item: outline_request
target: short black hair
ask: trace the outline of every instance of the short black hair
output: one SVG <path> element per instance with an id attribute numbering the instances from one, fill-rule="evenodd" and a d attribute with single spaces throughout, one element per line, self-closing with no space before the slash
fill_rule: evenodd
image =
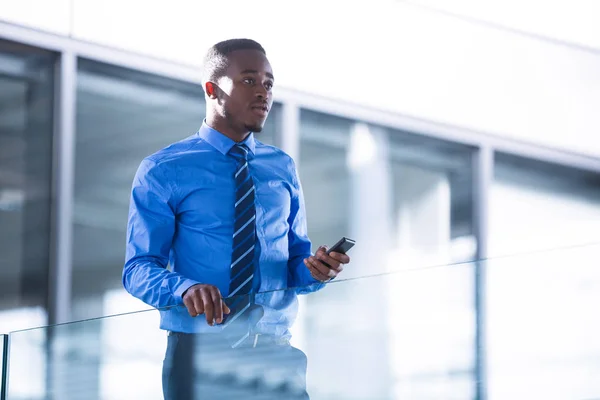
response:
<path id="1" fill-rule="evenodd" d="M 228 57 L 230 53 L 239 50 L 256 50 L 262 52 L 266 57 L 266 52 L 262 46 L 257 42 L 250 39 L 240 38 L 238 39 L 231 39 L 219 42 L 212 46 L 207 52 L 203 61 L 202 82 L 215 81 L 219 78 L 224 75 L 228 64 Z"/>

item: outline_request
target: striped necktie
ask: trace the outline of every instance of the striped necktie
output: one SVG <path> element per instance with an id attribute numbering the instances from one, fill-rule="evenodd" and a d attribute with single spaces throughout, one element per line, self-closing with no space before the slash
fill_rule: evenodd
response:
<path id="1" fill-rule="evenodd" d="M 233 237 L 232 254 L 230 269 L 229 299 L 232 304 L 228 304 L 231 311 L 224 323 L 224 330 L 243 314 L 252 305 L 251 293 L 255 268 L 254 261 L 256 237 L 255 228 L 256 224 L 255 201 L 255 190 L 254 183 L 249 171 L 248 156 L 249 149 L 244 145 L 237 144 L 228 153 L 237 160 L 237 164 L 234 176 L 235 184 L 235 207 Z M 249 336 L 249 332 L 242 332 L 237 342 L 241 342 Z"/>

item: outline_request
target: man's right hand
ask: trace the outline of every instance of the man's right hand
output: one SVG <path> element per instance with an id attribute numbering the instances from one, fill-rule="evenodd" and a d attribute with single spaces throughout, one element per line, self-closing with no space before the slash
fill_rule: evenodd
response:
<path id="1" fill-rule="evenodd" d="M 187 289 L 183 296 L 183 301 L 189 313 L 193 318 L 204 313 L 208 324 L 213 327 L 215 320 L 218 325 L 223 322 L 223 314 L 229 314 L 230 310 L 222 299 L 220 291 L 216 286 L 205 284 L 196 284 Z"/>

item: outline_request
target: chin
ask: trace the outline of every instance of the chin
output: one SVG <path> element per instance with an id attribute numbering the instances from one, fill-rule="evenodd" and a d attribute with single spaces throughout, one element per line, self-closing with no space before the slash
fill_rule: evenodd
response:
<path id="1" fill-rule="evenodd" d="M 247 130 L 256 133 L 260 133 L 263 129 L 264 123 L 259 123 L 255 124 L 247 124 L 245 127 Z"/>

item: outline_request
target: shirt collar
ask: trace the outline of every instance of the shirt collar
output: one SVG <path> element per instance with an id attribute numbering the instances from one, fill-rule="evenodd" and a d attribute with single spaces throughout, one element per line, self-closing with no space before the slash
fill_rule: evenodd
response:
<path id="1" fill-rule="evenodd" d="M 197 133 L 198 136 L 224 155 L 226 155 L 236 143 L 236 142 L 223 134 L 207 125 L 206 121 L 204 120 L 202 125 Z M 253 132 L 251 132 L 246 139 L 239 144 L 245 144 L 249 149 L 251 154 L 254 155 L 255 151 L 255 141 Z"/>

